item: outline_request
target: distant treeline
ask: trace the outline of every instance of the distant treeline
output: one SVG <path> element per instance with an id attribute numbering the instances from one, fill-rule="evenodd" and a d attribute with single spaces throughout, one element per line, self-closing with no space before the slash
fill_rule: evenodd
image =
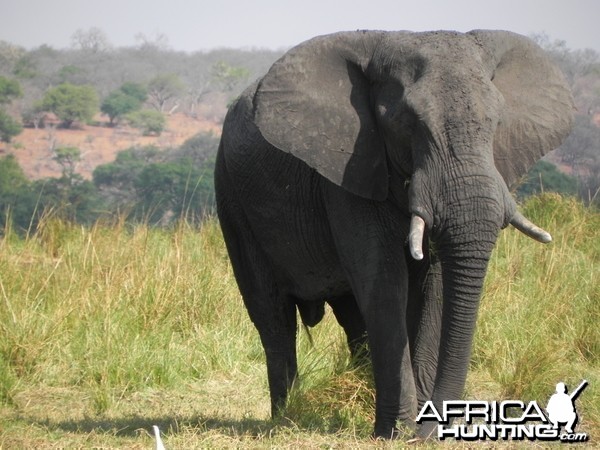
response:
<path id="1" fill-rule="evenodd" d="M 165 115 L 175 111 L 216 121 L 223 119 L 227 106 L 248 83 L 265 73 L 282 52 L 266 50 L 242 50 L 222 49 L 205 52 L 187 53 L 170 50 L 160 35 L 154 39 L 140 38 L 139 46 L 123 48 L 113 48 L 101 31 L 93 29 L 73 34 L 73 48 L 57 50 L 45 45 L 30 51 L 0 40 L 0 139 L 6 142 L 16 141 L 22 127 L 58 126 L 69 127 L 80 122 L 89 122 L 101 112 L 106 117 L 105 126 L 116 126 L 124 122 L 142 129 L 145 134 L 161 134 Z M 31 182 L 24 175 L 15 158 L 9 155 L 0 159 L 0 226 L 10 222 L 20 230 L 32 229 L 42 211 L 50 211 L 79 222 L 88 223 L 104 215 L 122 215 L 134 220 L 145 220 L 154 224 L 169 224 L 179 217 L 198 221 L 212 206 L 212 171 L 218 140 L 216 136 L 203 134 L 191 139 L 178 149 L 159 151 L 155 148 L 132 148 L 120 154 L 115 162 L 96 168 L 92 181 L 83 180 L 74 170 L 80 155 L 76 148 L 55 148 L 53 156 L 63 169 L 62 177 Z M 563 70 L 572 88 L 577 108 L 574 132 L 558 150 L 534 167 L 517 191 L 521 197 L 540 191 L 556 191 L 578 196 L 588 203 L 600 204 L 600 56 L 593 50 L 570 51 L 562 41 L 551 42 L 546 36 L 534 36 L 535 40 L 549 52 Z M 9 154 L 21 151 L 17 142 L 7 146 Z M 44 123 L 49 113 L 53 114 L 54 123 Z M 555 163 L 567 169 L 558 171 Z"/>
<path id="2" fill-rule="evenodd" d="M 171 225 L 182 219 L 189 223 L 199 223 L 207 215 L 213 214 L 214 200 L 213 175 L 214 164 L 219 138 L 211 133 L 204 133 L 191 138 L 178 148 L 164 151 L 155 147 L 132 148 L 119 153 L 114 162 L 98 166 L 94 171 L 92 181 L 86 180 L 74 172 L 72 161 L 67 153 L 59 162 L 64 170 L 60 178 L 49 178 L 33 181 L 28 180 L 13 155 L 0 158 L 0 235 L 9 228 L 21 234 L 34 231 L 42 217 L 52 215 L 77 223 L 91 224 L 99 220 L 125 220 L 163 226 Z"/>
<path id="3" fill-rule="evenodd" d="M 135 83 L 149 87 L 149 104 L 166 112 L 173 109 L 195 115 L 200 104 L 218 93 L 225 93 L 230 99 L 236 96 L 248 83 L 266 72 L 271 65 L 282 53 L 266 50 L 245 50 L 219 49 L 206 52 L 187 53 L 170 50 L 160 38 L 152 40 L 142 38 L 136 47 L 112 48 L 97 28 L 86 31 L 80 31 L 73 36 L 74 48 L 58 50 L 45 45 L 30 51 L 0 40 L 0 76 L 16 80 L 21 84 L 23 94 L 13 105 L 14 110 L 29 119 L 35 112 L 36 107 L 49 89 L 66 83 L 78 86 L 92 86 L 101 102 L 126 83 Z M 160 90 L 163 86 L 155 80 L 174 82 L 176 89 L 172 96 L 165 101 Z M 154 86 L 147 86 L 154 80 Z"/>

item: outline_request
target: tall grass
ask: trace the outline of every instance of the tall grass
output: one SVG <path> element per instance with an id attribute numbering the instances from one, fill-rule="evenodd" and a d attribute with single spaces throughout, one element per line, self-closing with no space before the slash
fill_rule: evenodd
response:
<path id="1" fill-rule="evenodd" d="M 165 441 L 171 448 L 225 446 L 368 445 L 373 417 L 373 388 L 368 368 L 349 369 L 344 336 L 329 310 L 323 322 L 312 330 L 313 347 L 303 330 L 299 332 L 300 383 L 291 396 L 286 419 L 272 425 L 268 420 L 268 394 L 263 352 L 258 337 L 247 315 L 233 278 L 217 221 L 209 220 L 199 229 L 181 223 L 169 231 L 116 221 L 83 228 L 49 217 L 45 217 L 36 233 L 24 239 L 8 232 L 0 244 L 0 447 L 97 446 L 137 448 L 150 445 L 152 439 L 144 433 L 152 423 L 159 423 L 166 433 Z M 559 380 L 572 387 L 585 378 L 591 383 L 577 401 L 581 429 L 600 440 L 600 215 L 571 200 L 549 195 L 531 199 L 524 208 L 527 215 L 553 233 L 554 242 L 547 246 L 535 243 L 510 228 L 502 232 L 491 261 L 482 302 L 466 395 L 475 399 L 535 399 L 544 405 Z"/>
<path id="2" fill-rule="evenodd" d="M 558 381 L 563 381 L 573 389 L 585 378 L 591 383 L 578 400 L 581 426 L 595 429 L 597 438 L 600 430 L 600 213 L 584 208 L 578 201 L 549 194 L 529 200 L 524 212 L 537 223 L 552 231 L 554 242 L 547 246 L 537 244 L 516 231 L 509 229 L 502 233 L 490 265 L 480 312 L 472 362 L 473 394 L 482 388 L 476 385 L 477 378 L 485 379 L 489 397 L 509 399 L 539 400 L 544 406 Z"/>
<path id="3" fill-rule="evenodd" d="M 0 362 L 0 396 L 9 403 L 20 384 L 85 388 L 91 392 L 97 413 L 106 410 L 114 396 L 148 387 L 171 387 L 191 379 L 207 377 L 214 370 L 234 370 L 246 361 L 253 330 L 247 322 L 219 234 L 217 222 L 209 222 L 198 232 L 182 224 L 170 232 L 141 225 L 130 228 L 121 223 L 110 226 L 98 224 L 90 229 L 65 223 L 57 219 L 46 218 L 35 237 L 22 241 L 10 235 L 2 241 L 0 265 Z M 256 347 L 253 358 L 260 358 L 260 348 Z"/>

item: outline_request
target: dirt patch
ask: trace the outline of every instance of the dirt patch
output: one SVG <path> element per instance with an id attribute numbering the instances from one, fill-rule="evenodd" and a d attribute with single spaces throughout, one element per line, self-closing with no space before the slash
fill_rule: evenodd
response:
<path id="1" fill-rule="evenodd" d="M 14 138 L 11 144 L 0 144 L 0 155 L 11 153 L 15 155 L 26 175 L 32 179 L 61 176 L 61 168 L 53 159 L 54 149 L 62 147 L 77 147 L 81 152 L 81 160 L 76 171 L 86 179 L 90 179 L 93 171 L 97 166 L 114 160 L 118 152 L 133 147 L 153 145 L 163 149 L 176 148 L 188 139 L 201 132 L 212 132 L 220 135 L 221 125 L 214 122 L 198 119 L 182 114 L 174 114 L 167 117 L 167 125 L 161 136 L 144 136 L 140 130 L 124 126 L 109 127 L 103 122 L 105 117 L 96 117 L 100 126 L 82 126 L 76 129 L 61 129 L 53 125 L 38 129 L 27 128 L 19 135 Z"/>

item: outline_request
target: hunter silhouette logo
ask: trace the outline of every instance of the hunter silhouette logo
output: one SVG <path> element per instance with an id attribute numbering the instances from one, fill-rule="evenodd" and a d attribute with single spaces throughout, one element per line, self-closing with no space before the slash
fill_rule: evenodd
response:
<path id="1" fill-rule="evenodd" d="M 557 383 L 556 388 L 556 393 L 551 396 L 546 409 L 549 419 L 552 423 L 554 428 L 558 429 L 560 423 L 566 423 L 565 430 L 568 434 L 574 434 L 574 427 L 579 419 L 575 407 L 575 400 L 587 385 L 589 383 L 585 379 L 571 394 L 567 394 L 567 386 L 562 382 Z"/>
<path id="2" fill-rule="evenodd" d="M 419 424 L 426 422 L 438 422 L 437 435 L 440 440 L 451 438 L 470 441 L 481 440 L 534 440 L 572 442 L 585 442 L 589 438 L 587 433 L 575 433 L 574 429 L 578 421 L 578 415 L 574 403 L 587 385 L 588 381 L 584 380 L 569 394 L 565 383 L 559 382 L 556 386 L 556 391 L 550 398 L 544 411 L 536 401 L 525 402 L 517 400 L 493 401 L 443 401 L 441 411 L 431 401 L 425 402 L 415 421 Z M 454 419 L 459 419 L 463 423 L 453 424 Z"/>

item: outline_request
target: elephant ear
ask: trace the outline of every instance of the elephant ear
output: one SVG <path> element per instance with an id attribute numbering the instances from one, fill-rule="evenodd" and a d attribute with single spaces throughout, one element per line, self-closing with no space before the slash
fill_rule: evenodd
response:
<path id="1" fill-rule="evenodd" d="M 388 176 L 385 150 L 370 105 L 370 84 L 364 73 L 381 32 L 345 32 L 314 38 L 292 49 L 274 64 L 259 84 L 254 101 L 256 123 L 265 139 L 276 148 L 294 155 L 334 183 L 357 195 L 370 199 L 381 200 L 386 198 L 388 191 Z"/>
<path id="2" fill-rule="evenodd" d="M 495 136 L 494 147 L 494 158 L 497 167 L 509 187 L 517 181 L 545 154 L 558 147 L 571 131 L 573 120 L 574 105 L 570 90 L 562 73 L 552 62 L 544 51 L 529 39 L 514 33 L 499 31 L 483 31 L 478 30 L 469 32 L 481 46 L 483 61 L 489 66 L 491 80 L 505 98 L 505 107 Z"/>

